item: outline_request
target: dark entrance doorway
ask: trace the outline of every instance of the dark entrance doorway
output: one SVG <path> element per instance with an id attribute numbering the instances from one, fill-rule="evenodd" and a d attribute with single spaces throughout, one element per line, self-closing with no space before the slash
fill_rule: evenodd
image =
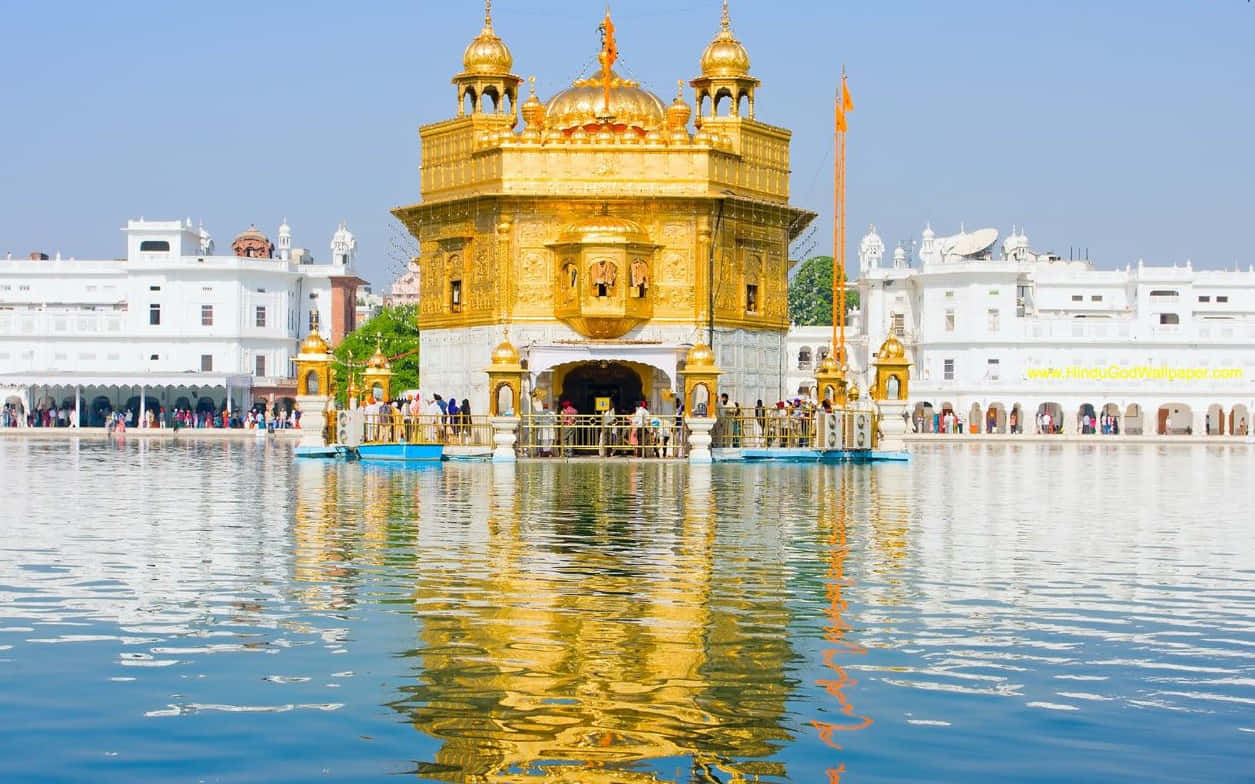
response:
<path id="1" fill-rule="evenodd" d="M 570 371 L 566 376 L 558 400 L 569 400 L 581 414 L 595 414 L 595 402 L 598 397 L 609 397 L 615 410 L 622 413 L 632 411 L 637 402 L 644 399 L 641 380 L 635 371 L 626 365 L 612 362 L 599 362 L 582 365 Z"/>

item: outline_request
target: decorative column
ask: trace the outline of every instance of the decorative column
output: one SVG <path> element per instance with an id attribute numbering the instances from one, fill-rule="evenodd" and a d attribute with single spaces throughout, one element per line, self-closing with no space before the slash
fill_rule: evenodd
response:
<path id="1" fill-rule="evenodd" d="M 495 448 L 492 458 L 493 462 L 512 462 L 516 461 L 515 446 L 521 419 L 519 415 L 521 400 L 522 382 L 525 372 L 521 365 L 519 352 L 507 339 L 493 351 L 491 366 L 486 369 L 489 379 L 489 410 Z"/>
<path id="2" fill-rule="evenodd" d="M 391 385 L 393 373 L 390 363 L 382 350 L 381 342 L 383 338 L 377 333 L 377 344 L 375 352 L 367 362 L 363 375 L 363 381 L 367 401 L 386 401 L 391 400 Z"/>
<path id="3" fill-rule="evenodd" d="M 830 400 L 834 408 L 843 408 L 846 404 L 846 393 L 847 381 L 845 372 L 836 359 L 830 354 L 820 362 L 815 373 L 816 388 L 819 401 Z"/>
<path id="4" fill-rule="evenodd" d="M 316 325 L 302 343 L 296 358 L 297 392 L 296 401 L 301 414 L 300 424 L 301 432 L 300 448 L 321 448 L 326 446 L 326 417 L 327 405 L 331 392 L 331 371 L 334 358 L 328 345 L 319 334 Z"/>
<path id="5" fill-rule="evenodd" d="M 710 414 L 711 407 L 715 404 L 718 392 L 718 378 L 723 372 L 716 366 L 714 352 L 705 344 L 697 344 L 687 353 L 683 374 L 684 380 L 685 422 L 690 431 L 689 446 L 689 463 L 713 463 L 711 449 L 711 433 L 716 421 Z"/>
<path id="6" fill-rule="evenodd" d="M 874 372 L 874 381 L 870 391 L 872 399 L 876 401 L 880 418 L 878 447 L 885 451 L 905 451 L 905 435 L 907 428 L 905 417 L 909 392 L 909 371 L 911 363 L 906 359 L 904 348 L 895 336 L 890 334 L 881 346 L 873 362 Z"/>

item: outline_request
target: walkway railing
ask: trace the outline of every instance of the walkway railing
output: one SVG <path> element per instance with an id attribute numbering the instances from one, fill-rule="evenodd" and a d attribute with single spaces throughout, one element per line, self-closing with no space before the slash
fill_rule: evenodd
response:
<path id="1" fill-rule="evenodd" d="M 404 415 L 399 413 L 389 414 L 364 414 L 362 443 L 373 444 L 407 443 L 414 444 L 441 444 L 447 446 L 480 446 L 487 447 L 492 445 L 492 427 L 488 417 L 465 417 L 461 415 Z"/>
<path id="2" fill-rule="evenodd" d="M 666 458 L 684 457 L 687 453 L 687 430 L 682 423 L 677 424 L 674 415 L 649 415 L 643 424 L 632 415 L 563 415 L 559 413 L 539 413 L 523 416 L 517 446 L 522 456 L 628 456 Z"/>

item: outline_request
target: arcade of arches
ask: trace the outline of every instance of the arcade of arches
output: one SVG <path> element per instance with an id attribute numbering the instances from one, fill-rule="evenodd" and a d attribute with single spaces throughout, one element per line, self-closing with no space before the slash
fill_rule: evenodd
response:
<path id="1" fill-rule="evenodd" d="M 918 401 L 911 410 L 910 432 L 921 433 L 1112 435 L 1163 435 L 1251 436 L 1250 407 L 1246 404 L 1219 404 L 1203 405 L 1169 401 L 1158 403 L 1116 402 L 1096 400 L 1066 407 L 1058 401 L 974 401 L 959 405 L 952 401 Z"/>

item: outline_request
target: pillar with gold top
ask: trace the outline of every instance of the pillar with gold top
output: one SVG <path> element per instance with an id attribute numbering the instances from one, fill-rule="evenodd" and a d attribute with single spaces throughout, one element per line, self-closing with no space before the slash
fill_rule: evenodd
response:
<path id="1" fill-rule="evenodd" d="M 513 462 L 517 459 L 514 450 L 520 421 L 520 411 L 523 376 L 526 372 L 522 367 L 518 350 L 506 339 L 492 351 L 491 365 L 486 369 L 489 379 L 489 405 L 494 443 L 493 462 Z"/>
<path id="2" fill-rule="evenodd" d="M 683 373 L 684 389 L 685 422 L 690 431 L 689 446 L 689 462 L 694 463 L 709 463 L 714 460 L 710 450 L 711 432 L 717 420 L 710 413 L 716 402 L 718 391 L 718 379 L 722 372 L 716 364 L 714 352 L 704 344 L 697 344 L 690 349 L 686 356 Z"/>
<path id="3" fill-rule="evenodd" d="M 330 347 L 318 332 L 316 320 L 310 333 L 301 344 L 295 360 L 297 381 L 296 404 L 301 413 L 301 441 L 297 451 L 297 456 L 320 456 L 315 454 L 327 446 L 326 429 L 326 414 L 331 393 L 331 373 L 334 360 Z"/>
<path id="4" fill-rule="evenodd" d="M 391 387 L 393 372 L 390 362 L 382 350 L 382 336 L 377 334 L 377 343 L 375 353 L 368 359 L 363 375 L 366 400 L 383 401 L 391 399 Z"/>
<path id="5" fill-rule="evenodd" d="M 847 401 L 846 388 L 847 388 L 846 369 L 842 367 L 835 357 L 830 354 L 821 361 L 816 369 L 815 378 L 818 401 L 828 400 L 834 408 L 841 408 L 845 406 Z"/>
<path id="6" fill-rule="evenodd" d="M 880 448 L 887 451 L 901 452 L 905 450 L 906 412 L 909 395 L 909 374 L 911 363 L 906 357 L 904 347 L 895 335 L 890 334 L 882 344 L 872 363 L 874 370 L 874 381 L 870 393 L 876 402 L 879 413 Z"/>

